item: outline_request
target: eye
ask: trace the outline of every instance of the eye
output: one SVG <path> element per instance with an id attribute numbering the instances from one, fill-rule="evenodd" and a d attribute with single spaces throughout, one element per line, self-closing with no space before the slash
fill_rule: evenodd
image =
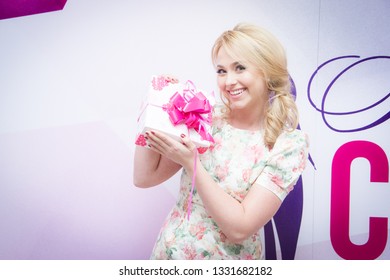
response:
<path id="1" fill-rule="evenodd" d="M 246 68 L 246 67 L 240 64 L 236 65 L 236 68 L 235 68 L 237 72 L 241 72 L 247 69 Z"/>
<path id="2" fill-rule="evenodd" d="M 216 73 L 219 75 L 225 74 L 227 72 L 223 69 L 219 68 L 220 69 L 217 69 Z"/>

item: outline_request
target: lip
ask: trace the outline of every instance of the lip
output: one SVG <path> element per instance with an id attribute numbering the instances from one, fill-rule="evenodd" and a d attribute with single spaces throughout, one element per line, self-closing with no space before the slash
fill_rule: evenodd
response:
<path id="1" fill-rule="evenodd" d="M 232 90 L 227 90 L 227 92 L 229 96 L 229 97 L 234 98 L 239 98 L 246 90 L 246 88 L 240 88 Z M 232 94 L 235 93 L 237 94 Z"/>

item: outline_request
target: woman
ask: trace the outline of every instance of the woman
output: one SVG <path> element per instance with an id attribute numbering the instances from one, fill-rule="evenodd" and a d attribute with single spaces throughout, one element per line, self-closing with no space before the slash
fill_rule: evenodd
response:
<path id="1" fill-rule="evenodd" d="M 308 142 L 305 133 L 296 129 L 298 122 L 298 112 L 290 91 L 290 85 L 284 50 L 278 41 L 269 32 L 253 25 L 239 24 L 232 30 L 224 32 L 216 41 L 212 49 L 212 58 L 217 74 L 217 80 L 223 103 L 215 105 L 213 113 L 212 133 L 215 143 L 204 153 L 198 154 L 195 146 L 185 134 L 180 141 L 176 141 L 160 132 L 151 131 L 146 134 L 150 150 L 138 146 L 135 153 L 134 184 L 139 187 L 148 187 L 160 184 L 183 168 L 180 190 L 177 202 L 166 219 L 153 250 L 151 259 L 262 259 L 263 255 L 259 231 L 274 215 L 304 169 L 308 152 Z M 191 216 L 187 220 L 188 202 L 194 173 L 195 185 L 192 200 Z M 178 82 L 173 78 L 166 78 L 171 82 Z M 148 161 L 148 164 L 136 164 Z"/>

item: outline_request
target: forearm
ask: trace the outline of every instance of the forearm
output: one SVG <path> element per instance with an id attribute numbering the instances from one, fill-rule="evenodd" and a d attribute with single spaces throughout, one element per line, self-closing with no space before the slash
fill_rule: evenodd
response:
<path id="1" fill-rule="evenodd" d="M 151 187 L 159 184 L 168 179 L 176 173 L 181 167 L 175 163 L 155 152 L 149 149 L 137 146 L 135 150 L 134 159 L 133 182 L 135 186 L 140 187 Z"/>
<path id="2" fill-rule="evenodd" d="M 246 194 L 244 199 L 240 202 L 235 199 L 224 191 L 213 179 L 203 167 L 197 156 L 195 186 L 209 215 L 212 217 L 230 241 L 238 243 L 249 237 L 260 229 L 267 222 L 272 218 L 281 204 L 281 200 L 271 191 L 261 186 L 254 184 Z M 160 132 L 152 131 L 149 138 L 151 149 L 162 155 L 158 169 L 163 166 L 169 166 L 169 164 L 160 163 L 165 160 L 179 168 L 183 167 L 191 178 L 194 173 L 194 157 L 196 153 L 196 146 L 183 134 L 181 143 Z"/>
<path id="3" fill-rule="evenodd" d="M 145 185 L 145 180 L 156 170 L 161 159 L 161 155 L 154 152 L 149 149 L 137 146 L 136 147 L 134 157 L 134 163 L 133 176 L 134 184 L 137 186 L 141 186 Z"/>
<path id="4" fill-rule="evenodd" d="M 217 184 L 203 167 L 198 160 L 196 171 L 196 177 L 195 186 L 209 215 L 213 218 L 227 238 L 233 242 L 239 242 L 246 238 L 253 233 L 249 225 L 251 224 L 245 212 L 244 206 L 238 201 L 228 194 Z M 186 170 L 191 177 L 193 173 L 193 167 L 189 164 Z"/>

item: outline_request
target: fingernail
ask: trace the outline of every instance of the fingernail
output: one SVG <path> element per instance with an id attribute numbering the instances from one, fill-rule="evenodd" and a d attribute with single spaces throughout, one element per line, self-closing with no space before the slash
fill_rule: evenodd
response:
<path id="1" fill-rule="evenodd" d="M 152 134 L 155 135 L 155 132 L 151 131 Z"/>
<path id="2" fill-rule="evenodd" d="M 149 136 L 149 133 L 148 132 L 144 133 Z"/>
<path id="3" fill-rule="evenodd" d="M 147 140 L 148 140 L 148 137 L 143 137 Z"/>
<path id="4" fill-rule="evenodd" d="M 180 135 L 182 139 L 183 138 L 186 136 L 183 134 Z"/>

